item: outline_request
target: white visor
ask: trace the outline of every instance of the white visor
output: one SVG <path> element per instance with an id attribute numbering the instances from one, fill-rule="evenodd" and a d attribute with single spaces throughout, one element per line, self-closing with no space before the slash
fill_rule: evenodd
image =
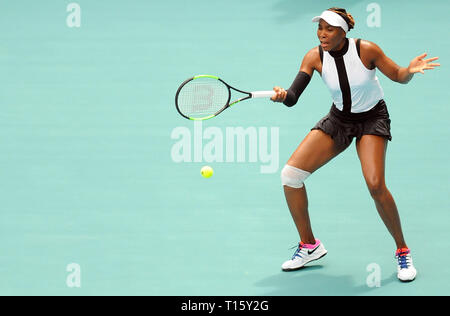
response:
<path id="1" fill-rule="evenodd" d="M 319 16 L 314 17 L 311 22 L 319 22 L 321 18 L 322 19 L 326 21 L 329 24 L 333 26 L 340 27 L 347 33 L 349 29 L 347 22 L 338 14 L 334 12 L 327 10 L 326 10 Z"/>

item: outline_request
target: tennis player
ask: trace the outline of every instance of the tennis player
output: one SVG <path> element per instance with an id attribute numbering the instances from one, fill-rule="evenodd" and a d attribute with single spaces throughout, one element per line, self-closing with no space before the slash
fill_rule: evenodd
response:
<path id="1" fill-rule="evenodd" d="M 395 254 L 398 278 L 402 281 L 411 281 L 415 279 L 417 272 L 413 264 L 410 250 L 405 241 L 397 208 L 393 198 L 385 183 L 385 159 L 387 144 L 391 139 L 389 114 L 383 98 L 383 91 L 376 76 L 376 68 L 393 81 L 405 84 L 411 80 L 415 73 L 421 73 L 440 65 L 434 62 L 438 57 L 426 59 L 426 53 L 412 59 L 408 67 L 401 67 L 386 56 L 379 46 L 369 41 L 347 37 L 347 32 L 355 26 L 354 18 L 344 9 L 334 7 L 313 18 L 312 22 L 318 22 L 317 36 L 321 44 L 312 49 L 305 55 L 299 72 L 288 91 L 280 87 L 274 87 L 275 94 L 271 99 L 276 102 L 281 102 L 290 107 L 297 103 L 300 96 L 310 81 L 314 71 L 319 73 L 331 94 L 333 102 L 330 112 L 316 124 L 294 152 L 280 173 L 287 203 L 300 237 L 300 243 L 292 258 L 282 264 L 282 270 L 287 271 L 299 269 L 308 263 L 324 256 L 327 252 L 323 244 L 313 235 L 308 212 L 308 201 L 304 181 L 314 172 L 347 148 L 356 137 L 356 148 L 366 183 L 379 214 L 394 240 L 397 248 Z"/>

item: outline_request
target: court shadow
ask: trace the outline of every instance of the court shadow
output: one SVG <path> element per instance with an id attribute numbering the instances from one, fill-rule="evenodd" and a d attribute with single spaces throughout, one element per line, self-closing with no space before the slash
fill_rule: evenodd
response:
<path id="1" fill-rule="evenodd" d="M 395 273 L 389 277 L 381 280 L 381 287 L 370 287 L 366 285 L 365 280 L 362 283 L 356 284 L 353 276 L 349 275 L 337 275 L 333 276 L 319 272 L 324 268 L 320 265 L 306 267 L 297 271 L 285 272 L 281 271 L 274 275 L 270 276 L 255 283 L 259 287 L 268 288 L 268 292 L 262 295 L 271 296 L 341 296 L 382 295 L 382 288 L 388 284 L 397 281 Z"/>

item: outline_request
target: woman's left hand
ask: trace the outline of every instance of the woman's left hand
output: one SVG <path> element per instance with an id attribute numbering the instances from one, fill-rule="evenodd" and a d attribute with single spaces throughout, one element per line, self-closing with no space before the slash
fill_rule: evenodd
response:
<path id="1" fill-rule="evenodd" d="M 409 67 L 408 65 L 408 70 L 410 74 L 418 73 L 419 72 L 423 74 L 424 74 L 424 70 L 434 69 L 434 67 L 439 66 L 441 65 L 438 63 L 431 63 L 434 61 L 438 59 L 440 57 L 435 57 L 427 59 L 423 59 L 427 56 L 427 53 L 425 53 L 421 55 L 416 57 L 411 61 Z"/>

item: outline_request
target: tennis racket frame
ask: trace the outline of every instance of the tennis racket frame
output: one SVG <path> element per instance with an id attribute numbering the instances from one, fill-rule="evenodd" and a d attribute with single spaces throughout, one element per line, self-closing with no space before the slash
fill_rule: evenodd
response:
<path id="1" fill-rule="evenodd" d="M 186 80 L 181 84 L 176 93 L 175 98 L 176 109 L 181 116 L 190 120 L 207 120 L 212 118 L 218 115 L 226 109 L 244 100 L 252 98 L 252 93 L 241 90 L 231 86 L 217 76 L 209 75 L 197 75 Z M 199 79 L 200 78 L 210 78 L 218 80 L 224 84 L 228 89 L 228 99 L 224 107 L 219 110 L 215 113 L 211 115 L 201 118 L 192 118 L 187 116 L 180 111 L 178 104 L 178 96 L 182 88 L 188 83 L 193 80 Z M 243 94 L 246 94 L 247 96 L 238 99 L 234 101 L 230 104 L 231 96 L 231 89 L 232 89 Z"/>

